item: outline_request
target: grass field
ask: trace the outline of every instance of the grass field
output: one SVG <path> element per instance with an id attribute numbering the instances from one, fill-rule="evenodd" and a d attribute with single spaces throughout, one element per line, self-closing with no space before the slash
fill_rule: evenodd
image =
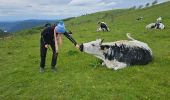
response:
<path id="1" fill-rule="evenodd" d="M 102 37 L 106 41 L 113 41 L 127 39 L 125 34 L 129 32 L 135 39 L 146 42 L 151 48 L 155 59 L 150 64 L 142 66 L 135 66 L 116 71 L 107 69 L 106 67 L 102 67 L 99 61 L 95 57 L 79 51 L 64 37 L 63 45 L 60 49 L 58 63 L 58 69 L 56 73 L 52 72 L 50 69 L 51 57 L 52 53 L 48 50 L 46 68 L 45 74 L 39 73 L 39 63 L 40 59 L 39 54 L 39 41 L 41 29 L 39 28 L 35 28 L 31 30 L 27 30 L 20 32 L 15 36 L 9 39 L 4 40 L 0 40 L 0 100 L 168 100 L 170 97 L 170 49 L 170 13 L 166 12 L 170 10 L 170 2 L 169 2 L 151 7 L 139 10 L 128 9 L 122 10 L 112 10 L 79 17 L 66 22 L 67 28 L 73 31 L 73 36 L 77 41 L 79 43 L 88 42 Z M 146 30 L 145 25 L 155 21 L 158 16 L 163 16 L 163 22 L 166 26 L 166 30 Z M 98 21 L 105 21 L 110 27 L 111 31 L 107 33 L 100 32 L 96 32 L 96 26 Z M 140 21 L 135 20 L 138 16 L 142 16 L 145 18 Z"/>

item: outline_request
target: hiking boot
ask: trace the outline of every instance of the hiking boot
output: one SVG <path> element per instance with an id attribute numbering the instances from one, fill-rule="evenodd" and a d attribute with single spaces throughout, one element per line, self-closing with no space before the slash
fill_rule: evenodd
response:
<path id="1" fill-rule="evenodd" d="M 54 66 L 51 67 L 52 71 L 56 72 L 57 70 L 58 69 Z"/>
<path id="2" fill-rule="evenodd" d="M 45 69 L 41 67 L 40 68 L 40 73 L 44 73 L 45 71 Z"/>

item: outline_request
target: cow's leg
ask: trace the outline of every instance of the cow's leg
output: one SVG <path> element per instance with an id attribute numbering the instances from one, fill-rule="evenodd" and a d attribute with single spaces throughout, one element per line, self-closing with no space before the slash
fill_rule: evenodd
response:
<path id="1" fill-rule="evenodd" d="M 121 69 L 127 67 L 127 64 L 122 62 L 120 62 L 116 60 L 108 61 L 110 60 L 104 60 L 105 64 L 106 64 L 107 68 L 116 70 Z"/>
<path id="2" fill-rule="evenodd" d="M 102 31 L 105 31 L 104 27 L 103 29 L 102 27 Z"/>
<path id="3" fill-rule="evenodd" d="M 114 70 L 122 69 L 128 66 L 127 65 L 127 64 L 122 62 L 118 62 L 117 60 L 116 65 L 114 68 Z"/>
<path id="4" fill-rule="evenodd" d="M 107 68 L 112 69 L 116 66 L 115 61 L 105 60 L 104 61 L 104 62 Z"/>
<path id="5" fill-rule="evenodd" d="M 108 31 L 110 31 L 109 27 L 108 29 L 107 27 Z"/>

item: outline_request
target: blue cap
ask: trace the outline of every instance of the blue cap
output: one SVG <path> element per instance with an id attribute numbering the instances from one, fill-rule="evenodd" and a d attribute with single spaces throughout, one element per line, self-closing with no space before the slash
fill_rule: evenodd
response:
<path id="1" fill-rule="evenodd" d="M 60 21 L 60 23 L 59 21 L 56 27 L 55 26 L 55 31 L 58 33 L 64 33 L 66 31 L 65 27 L 64 22 Z"/>

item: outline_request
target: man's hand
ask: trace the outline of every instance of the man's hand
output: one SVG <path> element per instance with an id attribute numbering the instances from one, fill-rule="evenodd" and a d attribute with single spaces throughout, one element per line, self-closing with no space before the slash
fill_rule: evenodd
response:
<path id="1" fill-rule="evenodd" d="M 45 44 L 45 48 L 48 48 L 50 46 L 47 44 Z"/>
<path id="2" fill-rule="evenodd" d="M 77 44 L 76 43 L 76 48 L 79 49 L 79 45 Z"/>

